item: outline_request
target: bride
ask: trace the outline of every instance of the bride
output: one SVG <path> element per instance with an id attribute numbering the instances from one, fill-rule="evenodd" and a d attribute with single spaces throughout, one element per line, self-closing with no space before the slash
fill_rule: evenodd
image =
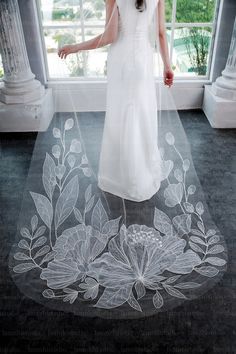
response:
<path id="1" fill-rule="evenodd" d="M 107 85 L 107 102 L 98 173 L 98 182 L 91 163 L 99 150 L 100 121 L 97 113 L 92 113 L 93 101 L 87 112 L 57 113 L 48 131 L 38 133 L 32 157 L 19 217 L 15 244 L 11 248 L 9 266 L 12 277 L 20 290 L 30 298 L 50 308 L 83 316 L 98 316 L 108 318 L 134 318 L 152 315 L 172 308 L 201 295 L 213 286 L 223 276 L 227 262 L 227 248 L 223 236 L 211 217 L 192 160 L 190 147 L 169 89 L 173 83 L 173 73 L 169 62 L 164 19 L 164 0 L 106 0 L 106 25 L 104 33 L 89 41 L 61 48 L 58 53 L 61 59 L 79 51 L 98 48 L 111 43 L 108 50 Z M 154 79 L 154 48 L 161 54 L 164 67 L 164 83 Z M 89 103 L 87 92 L 80 91 Z M 155 32 L 155 45 L 153 45 L 153 31 Z M 74 96 L 69 91 L 68 100 Z"/>
<path id="2" fill-rule="evenodd" d="M 137 1 L 117 0 L 107 0 L 106 5 L 106 25 L 104 33 L 88 41 L 77 44 L 65 46 L 59 50 L 58 54 L 62 59 L 73 53 L 85 50 L 89 50 L 111 44 L 108 54 L 107 89 L 107 102 L 106 113 L 98 175 L 98 186 L 103 190 L 129 200 L 142 201 L 149 199 L 159 190 L 162 178 L 161 169 L 161 157 L 158 149 L 157 108 L 152 59 L 153 55 L 147 34 L 155 11 L 159 18 L 159 27 L 157 31 L 159 37 L 160 49 L 164 66 L 164 84 L 172 87 L 174 74 L 171 68 L 168 52 L 168 47 L 165 29 L 165 5 L 164 0 L 141 0 Z"/>

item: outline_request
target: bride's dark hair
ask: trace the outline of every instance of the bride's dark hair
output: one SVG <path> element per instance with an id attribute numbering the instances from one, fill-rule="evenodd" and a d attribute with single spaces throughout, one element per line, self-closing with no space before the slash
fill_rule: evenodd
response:
<path id="1" fill-rule="evenodd" d="M 136 1 L 135 5 L 137 9 L 141 12 L 146 8 L 146 0 L 136 0 Z"/>

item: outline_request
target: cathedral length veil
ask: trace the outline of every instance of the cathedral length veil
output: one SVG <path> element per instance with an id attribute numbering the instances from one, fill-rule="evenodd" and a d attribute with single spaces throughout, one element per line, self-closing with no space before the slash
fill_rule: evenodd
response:
<path id="1" fill-rule="evenodd" d="M 227 248 L 223 236 L 211 218 L 198 177 L 193 164 L 190 147 L 179 117 L 172 95 L 171 89 L 163 84 L 163 72 L 157 32 L 158 18 L 154 15 L 150 32 L 150 42 L 156 54 L 155 59 L 155 67 L 159 70 L 156 84 L 157 102 L 158 136 L 157 143 L 162 159 L 162 180 L 159 190 L 148 200 L 140 202 L 131 201 L 101 190 L 97 184 L 97 174 L 102 135 L 99 127 L 97 114 L 93 112 L 76 112 L 73 108 L 72 94 L 68 88 L 68 100 L 70 99 L 72 113 L 56 114 L 47 131 L 38 133 L 27 179 L 18 220 L 16 237 L 9 256 L 9 269 L 14 282 L 23 294 L 49 308 L 82 316 L 110 318 L 135 318 L 153 315 L 161 311 L 166 311 L 200 296 L 214 286 L 221 278 L 227 267 Z M 85 91 L 86 100 L 90 99 Z"/>

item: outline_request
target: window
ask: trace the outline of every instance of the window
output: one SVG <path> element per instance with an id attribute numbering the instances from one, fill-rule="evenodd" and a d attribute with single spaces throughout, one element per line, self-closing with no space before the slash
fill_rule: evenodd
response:
<path id="1" fill-rule="evenodd" d="M 0 53 L 0 81 L 2 81 L 4 75 L 3 68 L 3 67 L 1 55 Z"/>
<path id="2" fill-rule="evenodd" d="M 97 79 L 106 77 L 106 68 L 107 46 L 105 47 L 68 56 L 66 60 L 61 60 L 57 54 L 58 48 L 64 45 L 91 39 L 102 32 L 104 28 L 105 18 L 105 5 L 104 0 L 38 0 L 40 17 L 42 26 L 42 32 L 45 45 L 45 52 L 47 60 L 48 74 L 51 79 L 60 78 L 67 79 L 72 78 Z M 166 0 L 166 27 L 171 59 L 176 77 L 193 78 L 206 78 L 209 72 L 211 61 L 217 16 L 218 0 Z"/>

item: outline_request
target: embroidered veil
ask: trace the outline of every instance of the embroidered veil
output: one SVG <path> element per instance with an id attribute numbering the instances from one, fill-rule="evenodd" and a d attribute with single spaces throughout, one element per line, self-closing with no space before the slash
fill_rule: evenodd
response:
<path id="1" fill-rule="evenodd" d="M 86 100 L 91 103 L 91 112 L 75 112 L 72 92 L 68 88 L 68 97 L 71 102 L 71 113 L 56 113 L 52 122 L 47 131 L 38 133 L 25 186 L 15 242 L 9 256 L 9 269 L 14 282 L 24 295 L 51 309 L 73 313 L 82 316 L 100 316 L 106 318 L 135 318 L 152 315 L 179 306 L 187 300 L 193 300 L 212 288 L 220 279 L 226 270 L 227 262 L 227 249 L 223 234 L 224 230 L 219 230 L 211 217 L 192 159 L 190 146 L 180 119 L 172 94 L 172 90 L 163 84 L 163 65 L 159 51 L 158 20 L 155 10 L 149 30 L 150 48 L 155 69 L 156 111 L 155 118 L 157 125 L 153 124 L 153 132 L 157 128 L 156 142 L 160 155 L 153 158 L 153 166 L 159 166 L 158 172 L 161 179 L 159 189 L 148 199 L 141 201 L 133 201 L 105 191 L 98 186 L 98 170 L 102 141 L 101 118 L 104 125 L 106 112 L 98 113 L 92 110 L 93 102 L 85 91 Z M 123 158 L 133 166 L 130 156 L 135 156 L 138 167 L 141 163 L 140 146 L 136 141 L 135 113 L 131 124 L 126 126 L 130 144 L 122 145 Z M 120 53 L 118 60 L 124 63 L 125 78 L 128 86 L 129 75 L 133 81 L 132 67 L 125 66 L 130 57 L 127 53 Z M 112 143 L 105 148 L 110 151 L 110 159 L 115 156 Z M 112 98 L 108 91 L 107 113 Z M 139 57 L 145 60 L 145 56 L 139 47 L 138 52 Z M 121 8 L 125 19 L 125 11 L 130 11 L 129 6 Z M 113 100 L 117 103 L 116 93 L 112 90 Z M 108 26 L 117 9 L 114 7 Z M 149 100 L 152 93 L 151 89 L 146 94 Z M 145 133 L 145 129 L 140 129 L 138 134 Z M 138 179 L 139 175 L 133 174 L 134 178 Z M 148 147 L 151 142 L 146 141 Z"/>

